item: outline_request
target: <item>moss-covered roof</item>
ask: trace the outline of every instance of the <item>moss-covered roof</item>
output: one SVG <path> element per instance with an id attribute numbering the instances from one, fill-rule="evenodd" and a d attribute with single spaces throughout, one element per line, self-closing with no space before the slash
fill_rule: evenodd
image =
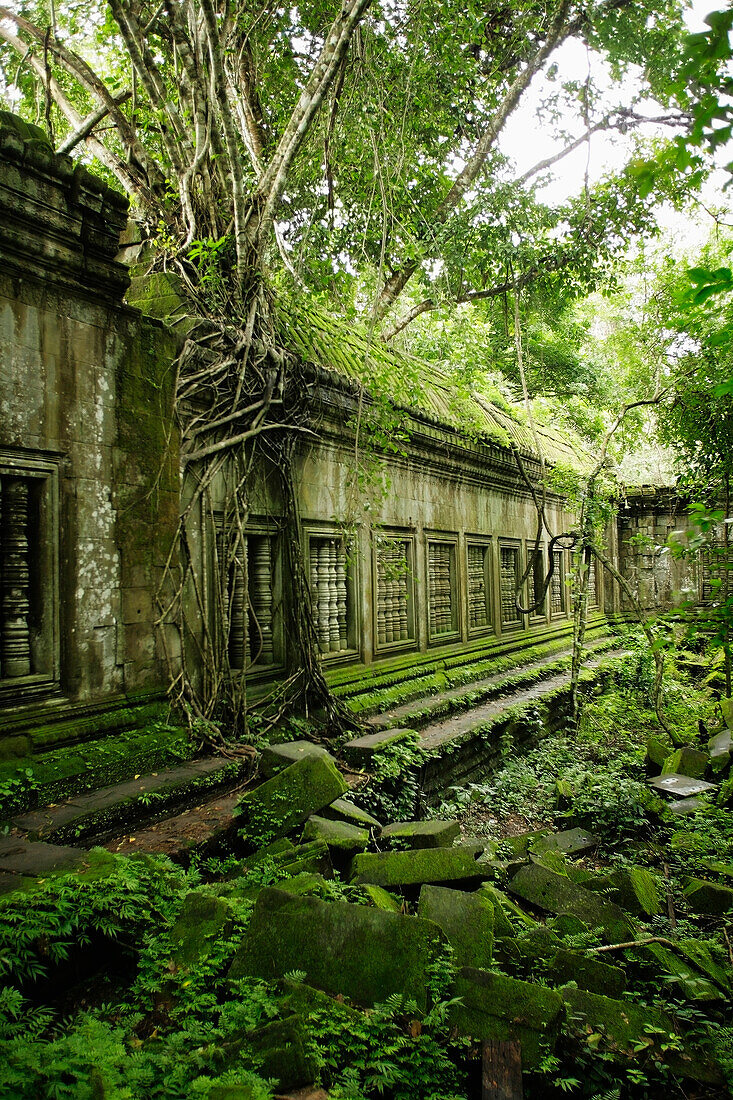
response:
<path id="1" fill-rule="evenodd" d="M 532 431 L 518 408 L 499 406 L 495 401 L 462 387 L 441 365 L 386 348 L 376 335 L 371 340 L 365 328 L 338 320 L 313 303 L 279 303 L 275 309 L 282 342 L 306 362 L 363 386 L 375 396 L 386 395 L 393 404 L 405 410 L 418 413 L 454 430 L 507 447 L 517 447 L 524 455 L 536 455 L 537 450 Z M 590 456 L 579 440 L 567 432 L 537 424 L 537 431 L 546 461 L 584 469 L 590 465 Z"/>

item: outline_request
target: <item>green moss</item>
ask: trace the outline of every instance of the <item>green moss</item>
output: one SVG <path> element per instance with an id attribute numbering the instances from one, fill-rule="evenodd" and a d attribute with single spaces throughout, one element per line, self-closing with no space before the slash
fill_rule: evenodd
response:
<path id="1" fill-rule="evenodd" d="M 454 951 L 454 962 L 458 966 L 490 967 L 493 956 L 494 910 L 490 901 L 479 894 L 427 885 L 421 888 L 418 912 L 419 916 L 436 924 L 443 930 Z"/>
<path id="2" fill-rule="evenodd" d="M 246 794 L 239 801 L 236 812 L 242 819 L 243 835 L 252 842 L 264 843 L 279 836 L 284 835 L 345 793 L 347 786 L 330 758 L 323 756 L 305 756 Z"/>
<path id="3" fill-rule="evenodd" d="M 477 863 L 473 852 L 465 848 L 431 848 L 407 851 L 372 853 L 365 853 L 354 857 L 351 867 L 351 881 L 357 884 L 371 883 L 385 887 L 481 878 L 485 870 Z"/>

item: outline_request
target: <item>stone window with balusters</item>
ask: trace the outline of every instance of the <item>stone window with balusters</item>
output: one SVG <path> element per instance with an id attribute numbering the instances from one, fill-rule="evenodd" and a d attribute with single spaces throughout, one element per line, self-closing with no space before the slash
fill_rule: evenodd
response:
<path id="1" fill-rule="evenodd" d="M 276 535 L 267 531 L 246 531 L 228 553 L 223 550 L 221 532 L 217 539 L 220 558 L 227 576 L 228 619 L 229 623 L 228 654 L 230 668 L 236 672 L 248 667 L 272 666 L 282 663 L 279 640 L 275 626 L 275 567 Z"/>
<path id="2" fill-rule="evenodd" d="M 58 467 L 56 461 L 17 452 L 0 452 L 0 687 L 3 691 L 26 690 L 58 679 L 58 607 L 57 584 L 58 554 Z"/>
<path id="3" fill-rule="evenodd" d="M 333 657 L 354 650 L 356 646 L 355 627 L 353 610 L 354 602 L 351 586 L 350 565 L 350 548 L 345 538 L 335 533 L 310 534 L 308 541 L 311 597 L 314 625 L 319 651 L 323 657 Z"/>
<path id="4" fill-rule="evenodd" d="M 430 640 L 437 640 L 457 633 L 459 628 L 456 564 L 456 545 L 454 541 L 429 539 L 427 543 L 428 618 Z"/>
<path id="5" fill-rule="evenodd" d="M 376 538 L 375 559 L 376 603 L 376 638 L 378 648 L 407 644 L 415 639 L 413 580 L 414 538 L 379 534 Z"/>

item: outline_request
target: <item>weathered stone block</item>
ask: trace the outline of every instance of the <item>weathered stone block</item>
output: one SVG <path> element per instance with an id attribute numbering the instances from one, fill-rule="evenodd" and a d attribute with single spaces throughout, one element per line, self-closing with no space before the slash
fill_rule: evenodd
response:
<path id="1" fill-rule="evenodd" d="M 356 825 L 381 832 L 382 827 L 380 822 L 366 811 L 345 799 L 339 798 L 322 810 L 322 816 L 339 820 L 343 820 Z"/>
<path id="2" fill-rule="evenodd" d="M 294 740 L 294 741 L 279 743 L 266 746 L 262 751 L 259 764 L 259 770 L 261 775 L 266 778 L 270 778 L 287 767 L 303 759 L 308 756 L 332 758 L 324 747 L 305 740 Z"/>
<path id="3" fill-rule="evenodd" d="M 721 915 L 733 910 L 733 888 L 701 879 L 691 878 L 687 883 L 683 892 L 688 905 L 694 912 L 715 915 Z"/>
<path id="4" fill-rule="evenodd" d="M 662 775 L 683 775 L 702 780 L 710 760 L 708 754 L 690 745 L 686 745 L 677 749 L 666 758 L 662 766 Z"/>
<path id="5" fill-rule="evenodd" d="M 623 993 L 626 987 L 626 975 L 621 968 L 577 953 L 564 948 L 559 948 L 550 966 L 549 974 L 553 984 L 562 985 L 573 981 L 579 988 L 617 998 Z"/>
<path id="6" fill-rule="evenodd" d="M 673 746 L 670 740 L 659 734 L 652 734 L 647 737 L 646 754 L 646 762 L 649 767 L 649 771 L 660 772 L 665 762 L 673 750 Z"/>
<path id="7" fill-rule="evenodd" d="M 305 971 L 308 983 L 335 995 L 341 994 L 361 1004 L 371 1005 L 397 993 L 415 1000 L 419 1008 L 426 1009 L 428 971 L 445 938 L 437 926 L 426 920 L 345 902 L 325 902 L 313 897 L 292 897 L 280 890 L 268 888 L 261 892 L 255 905 L 250 924 L 230 969 L 229 978 L 252 976 L 268 979 L 280 978 L 294 970 Z"/>
<path id="8" fill-rule="evenodd" d="M 381 834 L 382 839 L 392 841 L 397 840 L 414 849 L 423 848 L 451 847 L 459 835 L 461 827 L 457 821 L 433 819 L 428 821 L 417 821 L 397 822 L 384 827 Z"/>
<path id="9" fill-rule="evenodd" d="M 363 893 L 370 899 L 376 908 L 391 912 L 400 912 L 402 907 L 402 902 L 381 887 L 373 884 L 363 884 L 361 888 Z"/>
<path id="10" fill-rule="evenodd" d="M 207 957 L 216 938 L 226 936 L 232 921 L 232 913 L 228 904 L 224 900 L 201 891 L 193 891 L 186 896 L 179 916 L 171 929 L 171 941 L 174 948 L 173 961 L 180 965 L 190 965 Z"/>
<path id="11" fill-rule="evenodd" d="M 674 951 L 658 943 L 646 944 L 635 950 L 658 970 L 660 969 L 676 979 L 675 984 L 687 1000 L 704 1002 L 726 1000 L 723 992 L 719 989 L 695 967 L 688 960 L 679 958 Z M 608 989 L 607 994 L 612 995 Z"/>
<path id="12" fill-rule="evenodd" d="M 731 730 L 725 729 L 710 738 L 708 742 L 708 749 L 710 757 L 710 763 L 712 771 L 715 775 L 719 775 L 729 768 L 731 761 Z"/>
<path id="13" fill-rule="evenodd" d="M 479 894 L 426 885 L 421 888 L 418 911 L 419 916 L 432 921 L 442 929 L 454 950 L 454 961 L 457 966 L 473 966 L 483 970 L 491 965 L 493 955 L 494 910 L 491 903 Z"/>
<path id="14" fill-rule="evenodd" d="M 410 741 L 415 738 L 415 730 L 403 728 L 396 728 L 380 731 L 357 738 L 345 744 L 343 750 L 345 759 L 350 763 L 358 767 L 368 770 L 372 765 L 374 754 L 380 752 L 401 742 Z"/>
<path id="15" fill-rule="evenodd" d="M 589 1030 L 602 1036 L 602 1049 L 625 1063 L 635 1056 L 640 1042 L 658 1060 L 667 1064 L 674 1073 L 706 1083 L 716 1084 L 721 1081 L 720 1071 L 712 1059 L 702 1052 L 687 1044 L 681 1053 L 661 1050 L 667 1035 L 676 1035 L 677 1031 L 673 1019 L 661 1010 L 640 1006 L 630 1001 L 617 1000 L 566 985 L 559 991 L 568 1008 L 568 1017 L 578 1028 L 583 1040 Z"/>
<path id="16" fill-rule="evenodd" d="M 685 798 L 716 790 L 715 785 L 702 780 L 678 774 L 665 774 L 649 781 L 651 786 L 661 793 L 677 798 Z"/>
<path id="17" fill-rule="evenodd" d="M 521 868 L 510 882 L 508 888 L 511 893 L 524 899 L 540 909 L 555 913 L 566 913 L 576 917 L 592 928 L 602 928 L 606 942 L 620 942 L 631 937 L 632 929 L 630 921 L 619 906 L 601 898 L 592 892 L 577 885 L 565 876 L 550 870 L 540 864 L 534 863 Z"/>
<path id="18" fill-rule="evenodd" d="M 571 855 L 590 850 L 596 847 L 599 839 L 580 827 L 546 835 L 539 838 L 531 843 L 530 850 L 537 854 L 555 851 Z"/>
<path id="19" fill-rule="evenodd" d="M 663 909 L 663 900 L 654 877 L 647 869 L 640 867 L 633 867 L 626 869 L 619 869 L 614 871 L 608 876 L 608 880 L 617 892 L 617 899 L 622 908 L 635 915 L 655 916 L 661 913 Z"/>
<path id="20" fill-rule="evenodd" d="M 476 893 L 490 901 L 494 909 L 494 938 L 514 936 L 518 928 L 536 927 L 537 922 L 510 898 L 503 892 L 489 882 L 485 882 L 477 889 Z"/>
<path id="21" fill-rule="evenodd" d="M 523 1069 L 532 1069 L 539 1063 L 544 1047 L 553 1045 L 563 1016 L 563 1002 L 558 994 L 541 986 L 473 968 L 465 967 L 458 973 L 454 988 L 455 995 L 463 1002 L 451 1008 L 451 1018 L 459 1033 L 477 1040 L 516 1041 L 521 1043 Z"/>
<path id="22" fill-rule="evenodd" d="M 376 853 L 366 853 L 355 856 L 351 866 L 351 881 L 355 883 L 372 883 L 386 887 L 476 879 L 486 874 L 476 860 L 473 852 L 458 848 L 433 848 L 408 851 Z"/>
<path id="23" fill-rule="evenodd" d="M 286 834 L 297 826 L 303 824 L 307 818 L 342 795 L 347 787 L 332 761 L 324 756 L 305 755 L 302 759 L 290 765 L 259 786 L 244 794 L 237 805 L 237 813 L 241 818 L 246 837 L 251 840 L 265 843 L 269 840 Z"/>
<path id="24" fill-rule="evenodd" d="M 307 820 L 302 835 L 302 841 L 319 840 L 323 842 L 330 848 L 346 851 L 364 851 L 369 843 L 369 830 L 341 821 L 328 819 L 314 815 Z"/>
<path id="25" fill-rule="evenodd" d="M 294 1014 L 284 1019 L 274 1021 L 247 1035 L 247 1044 L 257 1058 L 259 1064 L 257 1071 L 263 1077 L 275 1080 L 280 1090 L 287 1089 L 310 1083 L 315 1079 L 319 1068 L 313 1056 L 307 1049 L 307 1036 L 298 1016 Z"/>

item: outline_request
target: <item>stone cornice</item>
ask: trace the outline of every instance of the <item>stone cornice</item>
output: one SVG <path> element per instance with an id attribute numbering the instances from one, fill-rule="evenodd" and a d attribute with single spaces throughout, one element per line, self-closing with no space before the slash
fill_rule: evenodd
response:
<path id="1" fill-rule="evenodd" d="M 127 222 L 128 200 L 67 156 L 55 154 L 42 131 L 5 112 L 0 112 L 0 263 L 5 274 L 39 281 L 48 286 L 71 290 L 86 297 L 119 303 L 129 283 L 127 268 L 115 260 L 119 237 Z"/>

